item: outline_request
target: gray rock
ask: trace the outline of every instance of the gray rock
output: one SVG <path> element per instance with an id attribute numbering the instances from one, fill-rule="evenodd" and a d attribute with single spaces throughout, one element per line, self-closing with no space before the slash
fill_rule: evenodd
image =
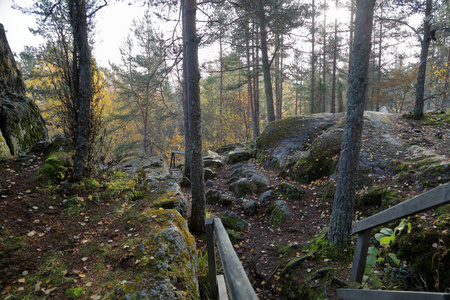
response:
<path id="1" fill-rule="evenodd" d="M 233 171 L 229 179 L 228 183 L 230 184 L 242 178 L 246 178 L 251 181 L 256 185 L 257 189 L 263 189 L 267 187 L 269 183 L 268 178 L 260 171 L 253 168 L 254 164 L 252 162 L 247 164 L 239 164 L 229 169 L 229 170 Z"/>
<path id="2" fill-rule="evenodd" d="M 238 244 L 240 242 L 244 240 L 244 237 L 238 233 L 233 230 L 231 230 L 227 229 L 226 232 L 227 232 L 231 242 L 234 244 Z"/>
<path id="3" fill-rule="evenodd" d="M 269 210 L 270 214 L 268 220 L 273 224 L 280 224 L 285 222 L 291 218 L 289 207 L 286 201 L 281 200 L 277 200 L 274 205 L 271 206 Z"/>
<path id="4" fill-rule="evenodd" d="M 205 181 L 205 186 L 209 188 L 214 187 L 215 183 L 214 185 L 214 182 L 208 179 L 208 180 Z"/>
<path id="5" fill-rule="evenodd" d="M 236 197 L 242 197 L 251 194 L 255 193 L 257 190 L 257 185 L 253 182 L 249 180 L 246 178 L 242 178 L 237 181 L 229 185 L 229 189 L 233 194 Z"/>
<path id="6" fill-rule="evenodd" d="M 258 197 L 258 201 L 262 204 L 264 204 L 268 202 L 269 200 L 274 199 L 275 195 L 274 196 L 274 191 L 273 189 L 269 189 L 264 192 Z"/>
<path id="7" fill-rule="evenodd" d="M 225 228 L 231 229 L 239 232 L 248 229 L 249 225 L 248 223 L 241 218 L 236 214 L 232 212 L 229 211 L 225 211 L 222 216 L 221 220 Z"/>
<path id="8" fill-rule="evenodd" d="M 205 194 L 206 202 L 208 204 L 220 204 L 222 201 L 222 199 L 220 191 L 212 189 L 208 189 Z"/>
<path id="9" fill-rule="evenodd" d="M 205 156 L 203 157 L 204 167 L 206 168 L 210 168 L 214 169 L 223 166 L 223 158 L 218 153 L 208 150 L 207 149 Z"/>
<path id="10" fill-rule="evenodd" d="M 197 252 L 195 246 L 195 240 L 188 230 L 187 223 L 175 210 L 146 210 L 140 214 L 139 219 L 142 224 L 148 229 L 148 235 L 142 238 L 141 244 L 138 250 L 141 252 L 140 261 L 136 261 L 133 272 L 137 272 L 141 275 L 133 279 L 132 282 L 123 282 L 117 292 L 117 298 L 124 299 L 200 299 L 199 295 L 197 273 Z M 182 291 L 178 288 L 180 284 L 185 287 Z M 176 271 L 172 268 L 176 264 Z"/>
<path id="11" fill-rule="evenodd" d="M 164 176 L 154 176 L 147 178 L 147 183 L 150 191 L 150 195 L 152 200 L 151 207 L 157 209 L 155 208 L 173 209 L 177 210 L 184 218 L 187 218 L 187 210 L 188 206 L 180 187 L 176 180 L 168 175 Z"/>
<path id="12" fill-rule="evenodd" d="M 240 162 L 246 161 L 254 157 L 253 152 L 246 149 L 239 148 L 229 152 L 227 156 L 227 163 L 232 164 Z"/>
<path id="13" fill-rule="evenodd" d="M 255 201 L 253 200 L 249 200 L 251 201 L 245 202 L 242 206 L 242 208 L 245 214 L 249 216 L 252 216 L 256 214 L 257 210 L 257 205 Z"/>
<path id="14" fill-rule="evenodd" d="M 10 49 L 5 33 L 4 27 L 0 23 L 0 121 L 0 157 L 4 158 L 14 156 L 18 156 L 31 150 L 36 142 L 48 140 L 48 136 L 44 121 L 36 104 L 26 97 L 25 85 L 21 73 L 17 67 L 14 57 Z"/>
<path id="15" fill-rule="evenodd" d="M 217 176 L 217 173 L 208 167 L 205 167 L 204 170 L 204 179 L 207 180 L 214 178 Z"/>

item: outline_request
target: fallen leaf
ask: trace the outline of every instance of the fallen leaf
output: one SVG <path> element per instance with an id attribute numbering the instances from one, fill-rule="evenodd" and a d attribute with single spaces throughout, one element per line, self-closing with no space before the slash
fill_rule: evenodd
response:
<path id="1" fill-rule="evenodd" d="M 87 261 L 88 259 L 88 257 L 84 257 L 83 256 L 82 261 Z"/>
<path id="2" fill-rule="evenodd" d="M 31 231 L 28 233 L 27 234 L 28 237 L 30 237 L 34 236 L 36 232 L 34 231 L 35 230 Z"/>
<path id="3" fill-rule="evenodd" d="M 92 282 L 90 282 L 86 283 L 87 288 L 88 287 L 91 287 L 92 286 Z"/>
<path id="4" fill-rule="evenodd" d="M 22 278 L 18 280 L 18 282 L 23 283 L 25 283 L 26 279 L 24 278 Z"/>
<path id="5" fill-rule="evenodd" d="M 23 276 L 26 276 L 29 272 L 26 270 L 25 269 L 22 273 Z"/>

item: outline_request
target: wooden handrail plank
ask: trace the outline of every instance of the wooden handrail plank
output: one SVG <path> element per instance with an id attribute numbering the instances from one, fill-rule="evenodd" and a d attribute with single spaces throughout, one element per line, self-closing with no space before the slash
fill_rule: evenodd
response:
<path id="1" fill-rule="evenodd" d="M 210 295 L 212 300 L 215 300 L 219 299 L 219 295 L 217 278 L 216 273 L 216 263 L 214 243 L 214 218 L 207 218 L 205 221 L 206 237 L 207 249 L 209 274 L 210 288 Z"/>
<path id="2" fill-rule="evenodd" d="M 367 229 L 375 227 L 393 221 L 397 219 L 406 217 L 423 211 L 437 207 L 450 202 L 450 182 L 437 187 L 431 190 L 392 207 L 374 215 L 354 223 L 352 233 L 358 233 Z"/>
<path id="3" fill-rule="evenodd" d="M 358 238 L 356 243 L 354 256 L 350 278 L 350 282 L 357 282 L 362 283 L 362 281 L 365 269 L 368 250 L 371 234 L 371 228 L 366 230 L 358 233 Z"/>
<path id="4" fill-rule="evenodd" d="M 338 299 L 357 300 L 362 300 L 360 299 L 369 300 L 426 300 L 450 300 L 450 294 L 448 293 L 417 292 L 407 291 L 395 291 L 373 290 L 351 289 L 337 289 Z"/>
<path id="5" fill-rule="evenodd" d="M 226 231 L 220 219 L 218 218 L 214 218 L 214 228 L 216 235 L 217 246 L 218 248 L 221 261 L 224 272 L 228 293 L 231 300 L 247 300 L 258 299 L 239 259 L 234 249 Z"/>

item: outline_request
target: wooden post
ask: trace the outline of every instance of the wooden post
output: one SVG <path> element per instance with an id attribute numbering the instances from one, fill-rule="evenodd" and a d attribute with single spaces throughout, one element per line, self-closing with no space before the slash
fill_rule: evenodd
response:
<path id="1" fill-rule="evenodd" d="M 355 249 L 354 257 L 350 279 L 350 282 L 355 282 L 362 283 L 362 281 L 365 269 L 370 237 L 371 235 L 371 228 L 366 230 L 358 233 L 358 237 Z"/>
<path id="2" fill-rule="evenodd" d="M 210 286 L 210 292 L 212 300 L 218 300 L 218 286 L 216 272 L 216 261 L 215 257 L 214 238 L 214 231 L 213 233 L 214 225 L 214 218 L 207 218 L 205 222 L 206 232 L 207 251 L 208 259 L 209 276 Z"/>

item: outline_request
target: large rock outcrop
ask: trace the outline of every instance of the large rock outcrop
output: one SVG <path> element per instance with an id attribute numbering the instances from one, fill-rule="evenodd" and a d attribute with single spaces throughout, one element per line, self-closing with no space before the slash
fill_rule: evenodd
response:
<path id="1" fill-rule="evenodd" d="M 0 158 L 15 156 L 28 152 L 33 147 L 36 142 L 42 141 L 48 138 L 44 120 L 40 114 L 37 105 L 25 96 L 25 87 L 20 70 L 18 69 L 12 53 L 6 38 L 4 27 L 0 23 Z"/>

